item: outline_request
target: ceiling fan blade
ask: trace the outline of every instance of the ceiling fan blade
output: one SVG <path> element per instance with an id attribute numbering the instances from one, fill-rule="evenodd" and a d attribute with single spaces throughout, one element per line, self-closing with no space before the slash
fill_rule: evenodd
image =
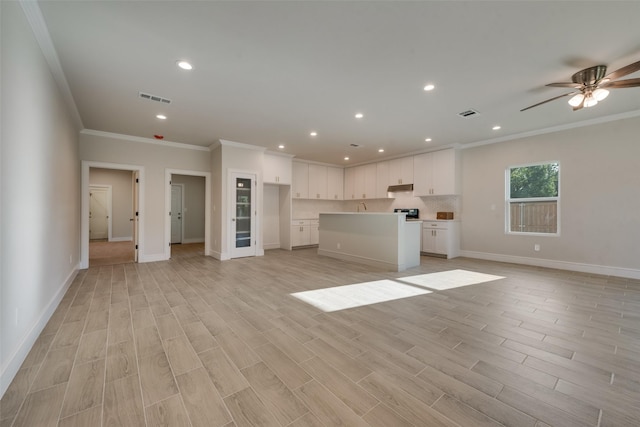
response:
<path id="1" fill-rule="evenodd" d="M 640 70 L 640 61 L 633 63 L 614 71 L 604 78 L 607 79 L 614 80 L 635 72 Z"/>
<path id="2" fill-rule="evenodd" d="M 560 98 L 576 94 L 580 92 L 571 92 L 565 94 L 554 97 L 538 103 L 525 108 L 520 110 L 522 112 L 538 106 Z"/>
<path id="3" fill-rule="evenodd" d="M 598 87 L 607 88 L 623 88 L 636 87 L 640 87 L 640 78 L 634 78 L 632 79 L 620 80 L 603 83 Z"/>
<path id="4" fill-rule="evenodd" d="M 582 84 L 570 82 L 564 82 L 560 83 L 551 83 L 546 85 L 546 86 L 551 87 L 565 87 L 578 89 L 582 87 Z"/>

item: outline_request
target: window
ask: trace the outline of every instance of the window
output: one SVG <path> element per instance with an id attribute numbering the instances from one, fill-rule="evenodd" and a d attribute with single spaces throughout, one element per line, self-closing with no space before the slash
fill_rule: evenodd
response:
<path id="1" fill-rule="evenodd" d="M 549 163 L 512 167 L 507 170 L 506 178 L 507 182 L 507 233 L 515 233 L 558 234 L 559 192 L 559 163 L 554 161 Z"/>

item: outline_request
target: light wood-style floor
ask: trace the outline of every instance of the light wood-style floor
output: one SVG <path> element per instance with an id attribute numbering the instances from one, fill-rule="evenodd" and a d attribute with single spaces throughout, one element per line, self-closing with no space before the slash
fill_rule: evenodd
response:
<path id="1" fill-rule="evenodd" d="M 134 241 L 113 242 L 109 242 L 105 241 L 89 241 L 89 266 L 92 267 L 130 263 L 134 262 Z"/>
<path id="2" fill-rule="evenodd" d="M 202 255 L 202 245 L 174 247 L 172 261 L 99 267 L 81 271 L 1 401 L 1 427 L 18 426 L 371 426 L 563 426 L 640 426 L 640 281 L 604 277 L 467 259 L 443 260 L 423 257 L 421 267 L 397 274 L 317 256 L 314 249 L 266 252 L 266 256 L 220 262 Z M 327 313 L 288 295 L 295 292 L 455 269 L 500 275 L 503 279 Z"/>

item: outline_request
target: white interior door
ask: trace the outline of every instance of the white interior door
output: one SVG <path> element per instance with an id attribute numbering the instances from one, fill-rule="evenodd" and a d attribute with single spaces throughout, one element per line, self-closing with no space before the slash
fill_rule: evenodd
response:
<path id="1" fill-rule="evenodd" d="M 231 203 L 229 215 L 230 215 L 230 226 L 231 246 L 230 257 L 234 258 L 252 256 L 256 256 L 256 184 L 257 180 L 255 174 L 251 174 L 232 172 L 230 181 Z"/>
<path id="2" fill-rule="evenodd" d="M 89 240 L 104 239 L 108 239 L 109 235 L 109 211 L 108 188 L 90 187 L 89 226 Z"/>
<path id="3" fill-rule="evenodd" d="M 178 244 L 182 243 L 183 235 L 183 219 L 182 221 L 183 213 L 183 186 L 180 184 L 172 184 L 171 187 L 171 244 Z"/>

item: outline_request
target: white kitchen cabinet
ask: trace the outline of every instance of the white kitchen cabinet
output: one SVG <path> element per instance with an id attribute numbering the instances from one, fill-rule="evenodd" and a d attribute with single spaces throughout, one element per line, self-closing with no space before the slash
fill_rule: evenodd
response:
<path id="1" fill-rule="evenodd" d="M 376 198 L 387 198 L 388 196 L 389 177 L 389 161 L 383 161 L 376 163 L 377 172 L 376 181 Z"/>
<path id="2" fill-rule="evenodd" d="M 356 168 L 354 167 L 344 169 L 344 200 L 351 200 L 355 199 L 355 182 Z"/>
<path id="3" fill-rule="evenodd" d="M 291 246 L 294 247 L 302 246 L 306 245 L 309 240 L 309 228 L 305 226 L 305 220 L 293 220 L 291 228 Z"/>
<path id="4" fill-rule="evenodd" d="M 309 189 L 308 193 L 310 199 L 315 199 L 322 200 L 327 199 L 327 166 L 313 164 L 309 164 L 308 166 L 309 168 L 308 175 Z"/>
<path id="5" fill-rule="evenodd" d="M 263 182 L 270 184 L 290 185 L 292 181 L 292 160 L 290 155 L 285 155 L 265 153 L 263 167 Z"/>
<path id="6" fill-rule="evenodd" d="M 327 198 L 330 200 L 344 200 L 344 169 L 335 167 L 327 167 Z"/>
<path id="7" fill-rule="evenodd" d="M 448 149 L 414 156 L 414 196 L 452 195 L 459 194 L 459 156 L 455 149 Z"/>
<path id="8" fill-rule="evenodd" d="M 319 243 L 319 220 L 309 220 L 309 244 L 312 245 L 318 245 Z"/>
<path id="9" fill-rule="evenodd" d="M 389 163 L 389 176 L 388 181 L 389 185 L 394 185 L 409 184 L 413 183 L 414 175 L 414 161 L 412 156 L 390 160 Z"/>
<path id="10" fill-rule="evenodd" d="M 372 199 L 376 198 L 377 167 L 375 163 L 355 167 L 355 172 L 354 189 L 355 199 Z"/>
<path id="11" fill-rule="evenodd" d="M 292 164 L 293 177 L 292 186 L 292 198 L 303 199 L 309 199 L 309 163 L 297 162 L 293 161 Z"/>
<path id="12" fill-rule="evenodd" d="M 297 247 L 316 245 L 319 243 L 319 220 L 300 219 L 302 220 L 293 220 L 291 228 L 291 247 Z"/>
<path id="13" fill-rule="evenodd" d="M 460 229 L 458 221 L 424 221 L 422 227 L 422 237 L 421 252 L 428 255 L 434 255 L 449 258 L 457 257 L 459 254 Z"/>

